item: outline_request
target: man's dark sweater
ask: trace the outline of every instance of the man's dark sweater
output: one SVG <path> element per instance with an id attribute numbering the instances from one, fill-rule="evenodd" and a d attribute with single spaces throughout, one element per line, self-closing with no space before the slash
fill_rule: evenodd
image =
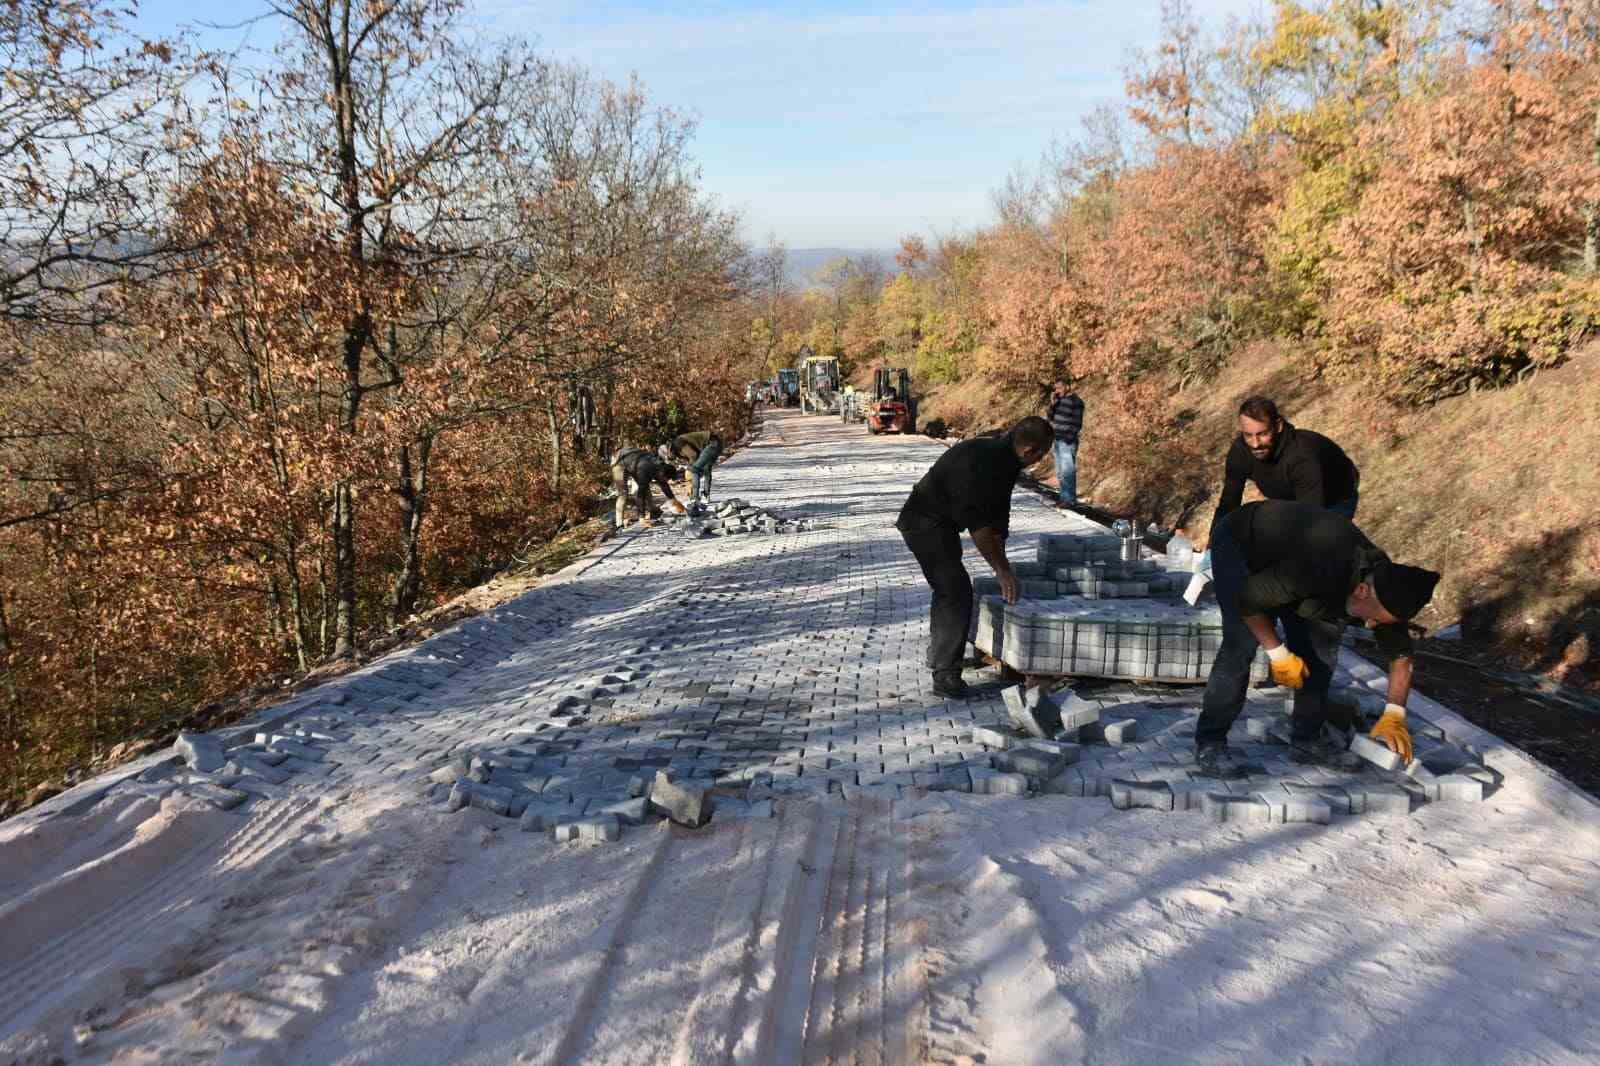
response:
<path id="1" fill-rule="evenodd" d="M 1212 522 L 1213 529 L 1226 515 L 1240 507 L 1245 481 L 1253 481 L 1268 500 L 1294 500 L 1326 508 L 1353 498 L 1359 487 L 1359 471 L 1339 446 L 1321 434 L 1298 429 L 1286 421 L 1271 454 L 1265 459 L 1256 459 L 1240 435 L 1236 436 L 1226 458 L 1224 486 Z"/>
<path id="2" fill-rule="evenodd" d="M 648 484 L 654 483 L 660 486 L 668 499 L 675 499 L 669 483 L 667 465 L 661 461 L 654 454 L 641 449 L 626 449 L 617 456 L 616 464 L 629 478 L 633 479 L 642 494 Z"/>
<path id="3" fill-rule="evenodd" d="M 1346 624 L 1356 621 L 1347 615 L 1347 597 L 1387 555 L 1369 541 L 1350 519 L 1314 504 L 1291 501 L 1259 501 L 1242 506 L 1224 519 L 1219 529 L 1241 547 L 1249 572 L 1238 597 L 1237 610 L 1242 615 L 1270 615 L 1289 609 L 1306 619 Z M 1409 628 L 1402 623 L 1377 626 L 1374 634 L 1380 647 L 1391 655 L 1411 655 L 1413 646 Z"/>
<path id="4" fill-rule="evenodd" d="M 1023 468 L 1008 433 L 997 437 L 982 437 L 961 441 L 947 450 L 915 485 L 899 516 L 897 527 L 904 531 L 920 531 L 943 523 L 960 530 L 995 529 L 1002 538 L 1008 535 L 1011 494 Z"/>

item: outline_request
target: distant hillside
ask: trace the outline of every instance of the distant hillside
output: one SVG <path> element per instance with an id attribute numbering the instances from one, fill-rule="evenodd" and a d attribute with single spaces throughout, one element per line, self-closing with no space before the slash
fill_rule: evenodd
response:
<path id="1" fill-rule="evenodd" d="M 876 258 L 886 272 L 894 269 L 894 251 L 878 249 L 816 248 L 801 248 L 787 250 L 787 280 L 793 285 L 800 288 L 808 288 L 814 285 L 816 272 L 829 261 L 843 257 L 858 259 L 869 256 Z"/>

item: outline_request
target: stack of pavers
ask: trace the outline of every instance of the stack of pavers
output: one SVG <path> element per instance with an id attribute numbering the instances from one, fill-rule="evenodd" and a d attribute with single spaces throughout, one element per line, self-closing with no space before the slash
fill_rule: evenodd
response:
<path id="1" fill-rule="evenodd" d="M 1119 561 L 1120 541 L 1115 535 L 1052 534 L 1040 538 L 1036 560 L 1012 564 L 1023 586 L 1018 604 L 1006 605 L 995 578 L 976 578 L 973 589 L 979 598 L 970 638 L 977 648 L 1021 673 L 1032 675 L 1066 675 L 1203 684 L 1222 641 L 1221 610 L 1214 605 L 1190 607 L 1177 597 L 1192 577 L 1188 572 L 1169 571 L 1155 558 Z M 1257 654 L 1251 680 L 1264 680 L 1268 674 L 1265 654 Z"/>
<path id="2" fill-rule="evenodd" d="M 688 540 L 711 536 L 724 536 L 745 534 L 762 535 L 809 531 L 814 527 L 811 520 L 793 520 L 785 519 L 765 509 L 749 504 L 745 500 L 734 498 L 718 504 L 709 515 L 675 515 L 669 520 Z"/>
<path id="3" fill-rule="evenodd" d="M 1358 733 L 1351 749 L 1367 761 L 1358 770 L 1340 771 L 1294 764 L 1289 758 L 1287 703 L 1279 690 L 1253 691 L 1245 717 L 1235 727 L 1233 746 L 1249 764 L 1249 777 L 1228 781 L 1202 777 L 1192 759 L 1194 718 L 1183 706 L 1160 698 L 1100 706 L 1069 690 L 1054 692 L 1014 685 L 1003 693 L 1011 727 L 979 728 L 973 737 L 994 751 L 995 772 L 972 771 L 973 792 L 1020 794 L 1035 792 L 1081 797 L 1107 797 L 1117 809 L 1144 808 L 1167 812 L 1198 812 L 1215 821 L 1328 823 L 1333 817 L 1372 814 L 1407 814 L 1423 804 L 1442 801 L 1481 802 L 1500 782 L 1470 745 L 1452 742 L 1443 729 L 1419 715 L 1410 715 L 1416 758 L 1408 765 L 1382 745 Z M 1368 692 L 1341 686 L 1334 698 L 1369 711 Z"/>

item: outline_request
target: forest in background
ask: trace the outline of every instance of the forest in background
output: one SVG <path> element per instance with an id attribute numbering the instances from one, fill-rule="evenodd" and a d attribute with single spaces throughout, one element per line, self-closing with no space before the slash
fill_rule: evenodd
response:
<path id="1" fill-rule="evenodd" d="M 694 124 L 633 85 L 612 85 L 515 39 L 482 40 L 456 0 L 282 0 L 267 7 L 283 32 L 275 54 L 246 61 L 135 33 L 136 12 L 98 0 L 16 0 L 0 8 L 0 249 L 0 802 L 175 726 L 202 703 L 262 680 L 353 657 L 365 640 L 487 577 L 527 549 L 590 517 L 610 451 L 695 426 L 742 432 L 748 302 L 763 262 L 739 242 L 736 219 L 705 194 L 689 148 Z"/>
<path id="2" fill-rule="evenodd" d="M 1051 380 L 1064 373 L 1091 398 L 1083 483 L 1100 503 L 1166 524 L 1203 525 L 1233 402 L 1258 387 L 1276 391 L 1351 448 L 1366 473 L 1363 525 L 1401 557 L 1444 567 L 1443 611 L 1500 603 L 1483 624 L 1554 644 L 1562 662 L 1585 661 L 1599 590 L 1590 375 L 1573 375 L 1600 321 L 1600 2 L 1545 0 L 1274 0 L 1257 19 L 1205 27 L 1182 0 L 1166 0 L 1160 46 L 1129 60 L 1125 100 L 1100 108 L 1028 170 L 997 178 L 994 221 L 974 231 L 906 236 L 893 264 L 843 258 L 796 287 L 779 245 L 753 250 L 702 186 L 691 153 L 693 123 L 634 84 L 612 85 L 515 39 L 483 40 L 455 0 L 278 0 L 268 11 L 286 29 L 275 57 L 249 63 L 134 33 L 136 12 L 96 0 L 15 0 L 1 9 L 0 221 L 0 802 L 174 727 L 191 708 L 252 683 L 353 656 L 363 641 L 470 586 L 591 514 L 608 451 L 692 425 L 740 432 L 743 381 L 791 363 L 801 346 L 841 357 L 863 383 L 874 365 L 911 366 L 929 419 L 972 433 L 1040 407 Z M 1543 597 L 1505 584 L 1535 572 Z"/>

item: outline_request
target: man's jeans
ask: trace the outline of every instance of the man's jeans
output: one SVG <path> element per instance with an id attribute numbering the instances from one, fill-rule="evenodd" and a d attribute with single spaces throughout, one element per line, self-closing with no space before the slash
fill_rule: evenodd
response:
<path id="1" fill-rule="evenodd" d="M 1076 454 L 1078 447 L 1078 442 L 1068 442 L 1058 439 L 1054 443 L 1054 459 L 1058 481 L 1060 501 L 1064 503 L 1077 503 L 1077 473 Z"/>
<path id="2" fill-rule="evenodd" d="M 900 531 L 905 543 L 917 560 L 932 591 L 930 611 L 930 637 L 926 663 L 935 675 L 960 672 L 974 601 L 972 581 L 963 564 L 959 531 L 952 525 L 936 522 L 917 523 L 919 528 Z"/>
<path id="3" fill-rule="evenodd" d="M 1238 611 L 1238 598 L 1249 575 L 1245 553 L 1224 527 L 1214 531 L 1210 541 L 1215 594 L 1223 616 L 1223 640 L 1208 677 L 1196 732 L 1197 747 L 1225 743 L 1230 728 L 1243 708 L 1251 667 L 1259 645 Z M 1329 713 L 1327 699 L 1339 646 L 1340 630 L 1336 625 L 1304 619 L 1291 608 L 1277 613 L 1283 628 L 1285 645 L 1306 662 L 1310 675 L 1304 686 L 1294 692 L 1291 732 L 1292 740 L 1309 742 L 1318 738 Z"/>
<path id="4" fill-rule="evenodd" d="M 712 471 L 708 469 L 704 473 L 690 468 L 691 480 L 691 501 L 702 501 L 702 489 L 704 493 L 703 500 L 709 502 L 711 493 L 712 479 Z"/>

